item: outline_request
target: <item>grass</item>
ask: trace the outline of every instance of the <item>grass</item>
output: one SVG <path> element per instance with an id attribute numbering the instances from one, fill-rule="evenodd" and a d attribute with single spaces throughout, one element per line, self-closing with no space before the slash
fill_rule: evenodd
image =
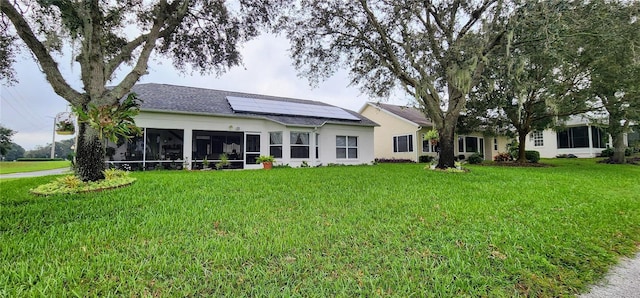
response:
<path id="1" fill-rule="evenodd" d="M 594 160 L 550 160 L 556 167 L 530 168 L 472 166 L 469 173 L 455 174 L 424 170 L 422 164 L 387 164 L 368 166 L 242 171 L 162 171 L 131 174 L 139 180 L 127 188 L 98 193 L 37 197 L 28 194 L 29 189 L 57 178 L 53 176 L 0 181 L 0 296 L 383 296 L 566 296 L 585 291 L 588 285 L 599 280 L 620 255 L 631 256 L 640 244 L 640 166 L 596 164 Z"/>
<path id="2" fill-rule="evenodd" d="M 0 174 L 7 174 L 25 172 L 30 172 L 63 168 L 67 168 L 70 167 L 70 161 L 43 161 L 15 162 L 0 162 Z"/>

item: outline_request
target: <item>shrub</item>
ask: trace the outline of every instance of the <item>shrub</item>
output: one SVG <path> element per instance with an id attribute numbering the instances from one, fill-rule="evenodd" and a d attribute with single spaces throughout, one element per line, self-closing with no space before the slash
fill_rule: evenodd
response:
<path id="1" fill-rule="evenodd" d="M 513 141 L 507 145 L 507 149 L 512 159 L 516 159 L 518 158 L 519 148 L 519 144 L 516 140 Z"/>
<path id="2" fill-rule="evenodd" d="M 60 158 L 52 158 L 54 159 L 48 158 L 18 158 L 17 161 L 29 161 L 27 162 L 36 161 L 64 161 L 64 159 Z"/>
<path id="3" fill-rule="evenodd" d="M 509 161 L 512 159 L 511 154 L 507 152 L 502 152 L 504 153 L 499 153 L 495 156 L 494 157 L 494 161 L 499 162 L 504 162 Z"/>
<path id="4" fill-rule="evenodd" d="M 124 177 L 128 175 L 128 172 L 122 170 L 114 169 L 116 168 L 112 168 L 104 171 L 105 179 L 110 180 Z"/>
<path id="5" fill-rule="evenodd" d="M 540 159 L 540 153 L 537 151 L 532 150 L 529 150 L 525 151 L 525 156 L 526 160 L 532 163 L 537 163 Z"/>
<path id="6" fill-rule="evenodd" d="M 393 159 L 380 158 L 376 158 L 375 161 L 377 163 L 413 163 L 415 162 L 409 159 L 399 159 L 391 158 Z"/>
<path id="7" fill-rule="evenodd" d="M 607 148 L 603 150 L 602 151 L 600 155 L 602 157 L 609 157 L 613 156 L 613 148 Z"/>
<path id="8" fill-rule="evenodd" d="M 602 157 L 612 157 L 614 153 L 613 148 L 607 148 L 602 151 L 600 155 Z M 632 152 L 633 154 L 633 149 L 629 148 L 626 148 L 625 151 L 625 156 L 631 156 Z"/>
<path id="9" fill-rule="evenodd" d="M 469 164 L 478 164 L 482 163 L 484 158 L 483 157 L 482 155 L 478 153 L 473 153 L 475 154 L 470 155 L 467 160 Z"/>
<path id="10" fill-rule="evenodd" d="M 82 183 L 82 182 L 77 176 L 73 175 L 69 175 L 67 176 L 61 177 L 56 180 L 59 183 L 65 187 L 69 188 L 70 189 L 75 189 L 79 187 Z"/>
<path id="11" fill-rule="evenodd" d="M 424 156 L 419 156 L 419 162 L 422 163 L 429 163 L 433 161 L 435 157 L 427 155 L 422 155 Z"/>

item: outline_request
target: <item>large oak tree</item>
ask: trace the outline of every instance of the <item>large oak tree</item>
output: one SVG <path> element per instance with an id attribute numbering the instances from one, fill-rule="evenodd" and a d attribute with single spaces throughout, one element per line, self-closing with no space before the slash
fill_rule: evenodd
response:
<path id="1" fill-rule="evenodd" d="M 510 20 L 506 41 L 497 48 L 497 54 L 490 57 L 491 63 L 486 67 L 481 81 L 473 91 L 462 124 L 468 130 L 483 124 L 488 130 L 516 136 L 519 144 L 517 162 L 526 162 L 525 148 L 526 138 L 531 131 L 544 129 L 556 125 L 556 120 L 595 109 L 592 105 L 588 104 L 581 89 L 588 81 L 582 69 L 566 56 L 574 48 L 566 45 L 570 37 L 579 32 L 574 21 L 576 16 L 574 7 L 566 1 L 528 1 L 518 9 Z"/>
<path id="2" fill-rule="evenodd" d="M 624 134 L 630 130 L 630 126 L 635 122 L 640 122 L 640 1 L 611 1 L 597 0 L 587 2 L 583 5 L 579 5 L 576 9 L 580 14 L 580 24 L 581 32 L 573 37 L 568 44 L 574 45 L 574 53 L 573 58 L 580 67 L 584 68 L 589 81 L 588 85 L 584 90 L 589 94 L 592 101 L 603 106 L 607 117 L 606 125 L 607 131 L 612 137 L 614 154 L 610 161 L 618 163 L 624 163 L 626 146 L 624 142 Z"/>
<path id="3" fill-rule="evenodd" d="M 437 168 L 454 167 L 454 135 L 459 115 L 464 110 L 469 91 L 476 85 L 490 53 L 501 41 L 506 31 L 504 25 L 507 16 L 513 8 L 509 1 L 490 0 L 478 1 L 467 0 L 453 1 L 384 0 L 324 1 L 302 0 L 298 8 L 292 12 L 286 27 L 288 35 L 292 42 L 291 54 L 298 69 L 313 82 L 327 77 L 340 68 L 347 68 L 351 74 L 352 84 L 361 86 L 364 91 L 375 96 L 386 97 L 397 85 L 414 98 L 434 124 L 439 133 L 441 153 Z"/>
<path id="4" fill-rule="evenodd" d="M 11 65 L 19 40 L 30 50 L 55 92 L 75 107 L 85 111 L 92 105 L 98 107 L 117 104 L 129 93 L 131 88 L 146 72 L 150 57 L 155 53 L 172 59 L 175 67 L 181 70 L 194 69 L 203 73 L 220 72 L 240 63 L 240 55 L 237 48 L 238 44 L 257 35 L 261 25 L 269 21 L 278 7 L 278 0 L 239 0 L 229 5 L 223 0 L 161 0 L 155 1 L 133 0 L 104 1 L 94 0 L 77 1 L 67 0 L 50 1 L 0 0 L 2 14 L 0 22 L 0 78 L 10 81 L 13 77 Z M 77 173 L 83 181 L 103 179 L 104 155 L 97 130 L 84 123 L 80 123 L 79 128 L 77 152 Z M 80 65 L 80 75 L 84 90 L 75 90 L 61 74 L 55 52 L 72 51 L 74 60 Z M 123 74 L 116 78 L 117 71 Z"/>

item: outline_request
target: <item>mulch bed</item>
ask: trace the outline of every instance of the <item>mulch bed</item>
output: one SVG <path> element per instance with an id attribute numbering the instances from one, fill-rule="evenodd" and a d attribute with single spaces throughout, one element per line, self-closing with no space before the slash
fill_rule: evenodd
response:
<path id="1" fill-rule="evenodd" d="M 554 167 L 554 165 L 547 164 L 541 163 L 519 163 L 515 162 L 510 161 L 506 162 L 500 162 L 482 163 L 478 165 L 486 166 L 507 167 Z"/>
<path id="2" fill-rule="evenodd" d="M 627 164 L 640 165 L 640 157 L 631 157 L 633 158 L 628 157 L 627 156 L 626 161 Z M 613 161 L 609 158 L 607 158 L 600 161 L 598 161 L 598 163 L 617 164 L 616 162 L 611 162 Z"/>

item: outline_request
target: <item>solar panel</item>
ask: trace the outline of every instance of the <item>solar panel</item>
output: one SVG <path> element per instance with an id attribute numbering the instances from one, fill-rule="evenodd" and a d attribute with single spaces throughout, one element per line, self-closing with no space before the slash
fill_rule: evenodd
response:
<path id="1" fill-rule="evenodd" d="M 234 111 L 239 112 L 247 112 L 267 114 L 292 115 L 297 116 L 305 116 L 336 119 L 351 120 L 360 120 L 359 118 L 338 107 L 288 102 L 250 98 L 227 96 L 226 98 Z"/>

